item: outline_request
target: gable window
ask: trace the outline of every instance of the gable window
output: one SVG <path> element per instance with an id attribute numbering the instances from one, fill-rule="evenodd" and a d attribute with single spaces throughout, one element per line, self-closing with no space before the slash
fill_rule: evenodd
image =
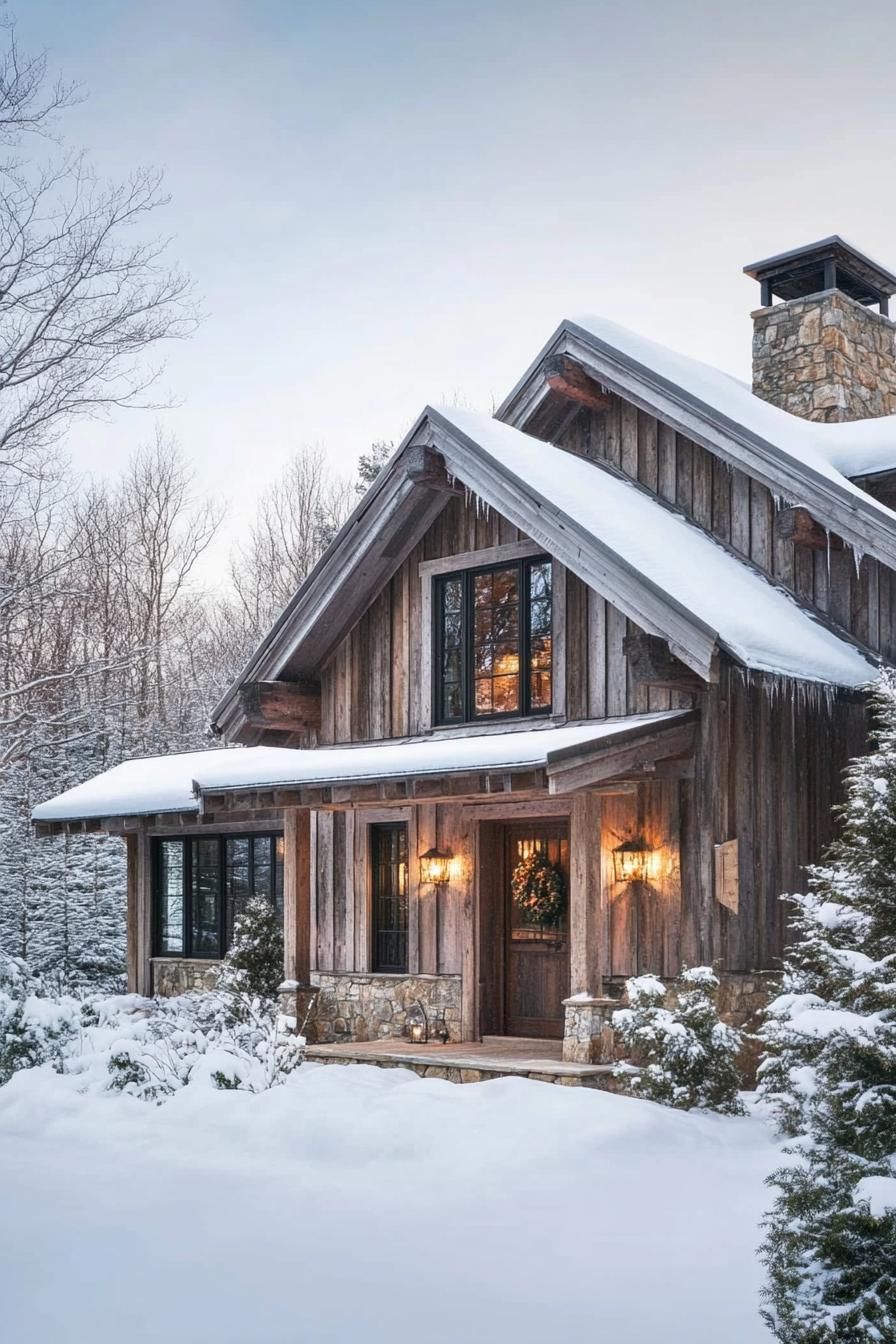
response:
<path id="1" fill-rule="evenodd" d="M 154 955 L 215 959 L 223 957 L 232 943 L 234 922 L 252 896 L 259 895 L 272 901 L 282 916 L 283 894 L 283 837 L 278 835 L 207 835 L 187 838 L 163 838 L 155 841 L 154 870 Z"/>
<path id="2" fill-rule="evenodd" d="M 552 703 L 552 575 L 550 558 L 540 556 L 458 573 L 441 574 L 434 579 L 434 697 L 436 722 L 443 724 L 550 713 Z"/>
<path id="3" fill-rule="evenodd" d="M 370 826 L 372 881 L 372 962 L 374 971 L 404 973 L 408 968 L 408 832 L 405 822 Z"/>

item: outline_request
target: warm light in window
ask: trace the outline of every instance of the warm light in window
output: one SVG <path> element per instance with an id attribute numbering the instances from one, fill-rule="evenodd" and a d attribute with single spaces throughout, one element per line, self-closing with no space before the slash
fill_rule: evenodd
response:
<path id="1" fill-rule="evenodd" d="M 421 884 L 440 886 L 446 885 L 450 879 L 450 869 L 452 856 L 450 852 L 440 850 L 436 848 L 432 848 L 419 856 Z"/>

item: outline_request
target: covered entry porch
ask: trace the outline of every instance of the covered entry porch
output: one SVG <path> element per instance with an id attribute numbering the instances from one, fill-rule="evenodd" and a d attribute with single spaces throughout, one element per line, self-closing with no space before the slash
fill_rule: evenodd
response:
<path id="1" fill-rule="evenodd" d="M 202 806 L 219 817 L 282 807 L 285 842 L 285 909 L 288 977 L 302 986 L 299 1018 L 310 1005 L 307 1035 L 324 1060 L 370 1055 L 406 1054 L 406 1044 L 433 1049 L 519 1039 L 529 1059 L 592 1067 L 605 995 L 639 969 L 672 974 L 680 968 L 682 811 L 680 794 L 691 782 L 697 713 L 669 711 L 582 724 L 343 748 L 281 754 L 302 759 L 314 776 L 202 790 Z M 527 917 L 512 894 L 517 869 L 532 852 L 541 852 L 563 879 L 558 913 L 544 924 Z M 619 879 L 619 849 L 642 852 L 650 867 Z M 473 1068 L 465 1054 L 461 1063 L 427 1062 L 419 1067 Z M 520 1072 L 517 1050 L 507 1064 Z"/>

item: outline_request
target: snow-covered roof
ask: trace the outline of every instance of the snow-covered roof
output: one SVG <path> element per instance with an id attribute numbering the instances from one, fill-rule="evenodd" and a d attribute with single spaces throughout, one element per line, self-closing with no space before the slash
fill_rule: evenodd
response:
<path id="1" fill-rule="evenodd" d="M 600 316 L 586 315 L 571 319 L 572 323 L 668 380 L 709 406 L 825 475 L 843 480 L 896 468 L 896 415 L 841 423 L 815 423 L 770 404 L 754 394 L 746 383 L 712 366 L 671 349 Z"/>
<path id="2" fill-rule="evenodd" d="M 540 726 L 521 731 L 439 736 L 352 746 L 338 746 L 304 750 L 273 747 L 232 748 L 135 759 L 121 764 L 37 806 L 31 815 L 34 822 L 71 821 L 116 816 L 198 812 L 202 793 L 310 786 L 471 771 L 502 771 L 546 766 L 555 753 L 606 739 L 685 717 L 687 711 L 667 711 L 560 727 Z"/>
<path id="3" fill-rule="evenodd" d="M 692 616 L 744 665 L 753 669 L 807 680 L 855 687 L 867 683 L 875 673 L 866 657 L 854 646 L 818 622 L 785 591 L 775 586 L 679 513 L 665 507 L 648 492 L 592 462 L 545 443 L 486 415 L 443 407 L 428 413 L 455 430 L 518 482 L 520 488 L 552 504 L 596 544 L 619 557 L 648 585 Z M 442 435 L 438 444 L 451 468 L 451 448 Z M 477 480 L 477 488 L 491 504 L 499 504 Z"/>

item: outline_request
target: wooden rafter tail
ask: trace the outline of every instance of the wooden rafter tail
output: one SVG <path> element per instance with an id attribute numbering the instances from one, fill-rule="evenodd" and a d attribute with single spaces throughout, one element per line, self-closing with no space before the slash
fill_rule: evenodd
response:
<path id="1" fill-rule="evenodd" d="M 667 642 L 661 637 L 642 633 L 624 637 L 623 650 L 627 658 L 630 672 L 635 683 L 687 693 L 699 693 L 707 690 L 707 683 L 671 652 Z"/>
<path id="2" fill-rule="evenodd" d="M 605 389 L 582 365 L 567 354 L 560 354 L 549 357 L 545 362 L 544 369 L 545 380 L 551 389 L 568 400 L 597 411 L 605 411 L 609 409 L 610 399 Z"/>
<path id="3" fill-rule="evenodd" d="M 296 682 L 276 681 L 255 681 L 244 683 L 239 692 L 240 708 L 246 724 L 253 728 L 316 736 L 320 732 L 321 718 L 321 691 L 319 683 L 311 680 L 301 680 Z"/>
<path id="4" fill-rule="evenodd" d="M 776 515 L 774 524 L 776 535 L 783 541 L 788 541 L 797 546 L 815 550 L 843 550 L 843 540 L 817 522 L 806 508 L 799 506 L 780 510 Z"/>

